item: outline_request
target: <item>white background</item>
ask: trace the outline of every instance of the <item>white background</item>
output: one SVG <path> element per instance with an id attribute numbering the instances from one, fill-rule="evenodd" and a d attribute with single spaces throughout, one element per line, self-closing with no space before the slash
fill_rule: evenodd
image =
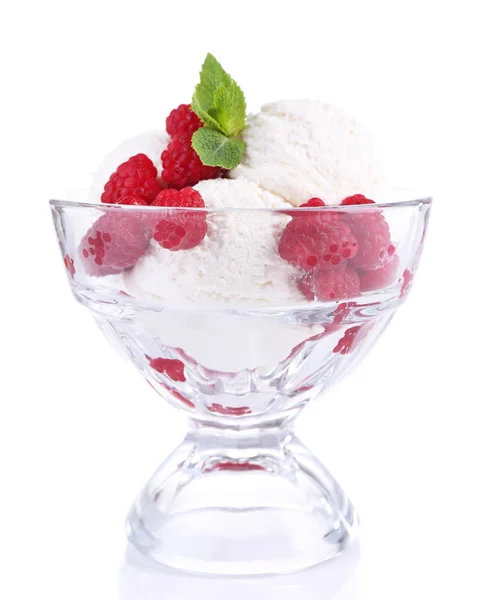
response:
<path id="1" fill-rule="evenodd" d="M 473 0 L 380 2 L 308 1 L 179 2 L 42 0 L 9 3 L 0 14 L 2 216 L 0 234 L 2 268 L 1 393 L 0 597 L 10 600 L 35 598 L 108 600 L 258 598 L 377 600 L 441 598 L 478 599 L 478 547 L 478 331 L 476 314 L 479 181 L 477 63 L 479 49 Z M 140 561 L 124 558 L 123 518 L 140 487 L 185 431 L 185 418 L 161 400 L 110 349 L 88 314 L 71 297 L 50 220 L 47 199 L 86 184 L 105 153 L 129 134 L 160 126 L 171 108 L 189 99 L 206 51 L 214 53 L 245 90 L 250 110 L 281 97 L 320 97 L 348 109 L 377 133 L 387 150 L 391 172 L 405 182 L 418 181 L 436 198 L 424 257 L 410 298 L 360 369 L 300 417 L 299 436 L 325 462 L 351 496 L 362 517 L 360 560 L 353 551 L 329 565 L 288 578 L 236 582 L 194 578 L 145 570 Z"/>

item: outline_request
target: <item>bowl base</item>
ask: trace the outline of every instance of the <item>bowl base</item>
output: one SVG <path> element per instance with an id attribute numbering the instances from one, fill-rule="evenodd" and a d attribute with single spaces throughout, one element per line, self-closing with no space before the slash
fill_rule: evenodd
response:
<path id="1" fill-rule="evenodd" d="M 256 447 L 250 447 L 241 433 L 236 432 L 235 444 L 228 435 L 231 446 L 218 449 L 218 443 L 198 443 L 198 437 L 190 434 L 151 479 L 132 508 L 127 520 L 127 536 L 135 548 L 155 561 L 177 569 L 207 574 L 244 575 L 275 574 L 301 570 L 338 555 L 356 534 L 358 521 L 354 508 L 337 483 L 321 464 L 293 435 L 278 431 L 264 434 L 260 445 L 257 434 L 248 439 L 256 439 Z M 202 430 L 201 441 L 206 441 Z"/>

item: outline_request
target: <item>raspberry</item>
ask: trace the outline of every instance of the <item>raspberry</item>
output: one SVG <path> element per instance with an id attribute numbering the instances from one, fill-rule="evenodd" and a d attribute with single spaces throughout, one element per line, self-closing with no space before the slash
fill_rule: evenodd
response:
<path id="1" fill-rule="evenodd" d="M 185 366 L 183 362 L 177 359 L 169 359 L 159 357 L 161 358 L 149 359 L 150 365 L 155 370 L 160 373 L 165 374 L 172 380 L 177 381 L 185 382 L 186 378 L 184 374 L 184 370 Z"/>
<path id="2" fill-rule="evenodd" d="M 71 278 L 73 279 L 76 271 L 74 264 L 74 260 L 67 253 L 64 258 L 64 263 L 67 270 Z"/>
<path id="3" fill-rule="evenodd" d="M 400 292 L 400 298 L 403 298 L 408 292 L 412 283 L 413 277 L 414 276 L 413 272 L 408 269 L 407 269 L 403 271 L 402 280 L 403 280 Z M 399 283 L 401 280 L 400 278 Z"/>
<path id="4" fill-rule="evenodd" d="M 121 197 L 116 204 L 123 205 L 147 206 L 148 206 L 148 204 L 143 198 L 135 196 L 129 195 L 131 196 L 125 196 Z"/>
<path id="5" fill-rule="evenodd" d="M 153 201 L 161 189 L 161 185 L 157 179 L 158 173 L 156 168 L 150 159 L 145 154 L 139 154 L 132 157 L 120 165 L 115 172 L 111 175 L 109 180 L 105 186 L 100 200 L 104 203 L 109 203 L 116 204 L 122 197 L 133 195 L 144 200 L 149 204 Z"/>
<path id="6" fill-rule="evenodd" d="M 153 236 L 156 241 L 164 248 L 173 251 L 190 249 L 200 244 L 207 232 L 206 214 L 202 212 L 194 212 L 171 210 L 164 213 L 157 222 Z M 151 206 L 195 208 L 204 208 L 205 205 L 200 193 L 189 187 L 181 190 L 162 190 Z"/>
<path id="7" fill-rule="evenodd" d="M 232 407 L 224 406 L 218 403 L 214 403 L 210 406 L 207 406 L 207 409 L 211 412 L 229 416 L 242 416 L 247 414 L 251 414 L 250 408 L 246 406 L 238 407 Z"/>
<path id="8" fill-rule="evenodd" d="M 323 269 L 333 268 L 343 263 L 348 259 L 355 256 L 357 251 L 357 243 L 348 226 L 340 220 L 337 214 L 331 213 L 313 218 L 309 216 L 303 217 L 299 216 L 292 219 L 288 224 L 283 232 L 278 248 L 279 253 L 282 258 L 298 268 L 310 270 L 316 267 Z"/>
<path id="9" fill-rule="evenodd" d="M 399 259 L 397 255 L 394 255 L 389 262 L 382 267 L 373 271 L 364 271 L 359 273 L 360 281 L 360 288 L 361 292 L 366 292 L 384 288 L 391 284 L 395 280 L 399 263 Z"/>
<path id="10" fill-rule="evenodd" d="M 152 233 L 152 228 L 148 226 L 147 221 L 140 215 L 119 209 L 112 209 L 100 217 L 91 227 L 81 241 L 79 249 L 86 272 L 91 275 L 100 276 L 119 273 L 128 268 L 132 267 L 145 252 L 149 245 Z"/>
<path id="11" fill-rule="evenodd" d="M 360 284 L 359 277 L 356 271 L 348 265 L 343 265 L 338 267 L 328 269 L 324 271 L 316 269 L 312 272 L 305 275 L 297 280 L 297 284 L 299 289 L 307 299 L 327 301 L 353 298 L 359 294 Z"/>
<path id="12" fill-rule="evenodd" d="M 357 305 L 353 302 L 348 303 L 342 303 L 337 306 L 334 312 L 333 326 L 339 325 L 342 321 L 348 317 L 350 313 L 352 308 L 353 308 Z"/>
<path id="13" fill-rule="evenodd" d="M 191 110 L 191 105 L 181 104 L 177 108 L 172 110 L 166 120 L 166 132 L 172 137 L 187 134 L 191 135 L 203 125 L 197 115 Z"/>
<path id="14" fill-rule="evenodd" d="M 353 346 L 357 335 L 362 327 L 360 326 L 355 326 L 346 330 L 343 337 L 339 340 L 337 344 L 333 350 L 334 353 L 338 353 L 344 355 L 349 353 L 353 350 Z"/>
<path id="15" fill-rule="evenodd" d="M 299 217 L 304 218 L 306 214 L 307 216 L 318 217 L 318 212 L 312 212 L 308 213 L 305 211 L 284 211 L 284 213 L 294 218 Z M 325 206 L 325 204 L 320 198 L 313 197 L 305 203 L 301 204 L 298 208 L 302 208 L 310 206 L 313 207 L 318 207 Z"/>
<path id="16" fill-rule="evenodd" d="M 324 201 L 319 198 L 313 197 L 305 203 L 301 204 L 300 207 L 316 207 L 325 206 L 325 205 Z"/>
<path id="17" fill-rule="evenodd" d="M 263 471 L 267 469 L 259 464 L 248 462 L 238 462 L 227 461 L 223 462 L 219 462 L 215 463 L 212 467 L 207 467 L 204 472 L 211 472 L 216 470 L 239 471 L 248 471 L 259 470 Z"/>
<path id="18" fill-rule="evenodd" d="M 355 194 L 344 199 L 341 203 L 341 205 L 352 205 L 371 204 L 376 203 L 372 200 L 361 194 Z"/>
<path id="19" fill-rule="evenodd" d="M 196 184 L 202 180 L 212 179 L 220 177 L 224 171 L 220 168 L 203 165 L 198 155 L 191 145 L 191 135 L 182 135 L 173 137 L 161 156 L 163 168 L 161 175 L 162 179 L 172 188 L 180 189 L 187 186 L 191 186 Z"/>
<path id="20" fill-rule="evenodd" d="M 351 260 L 351 264 L 360 269 L 365 270 L 375 270 L 380 268 L 390 261 L 395 249 L 391 242 L 389 227 L 383 215 L 379 211 L 375 210 L 371 212 L 351 212 L 343 215 L 344 222 L 348 224 L 353 235 L 357 241 L 358 245 L 357 253 Z"/>

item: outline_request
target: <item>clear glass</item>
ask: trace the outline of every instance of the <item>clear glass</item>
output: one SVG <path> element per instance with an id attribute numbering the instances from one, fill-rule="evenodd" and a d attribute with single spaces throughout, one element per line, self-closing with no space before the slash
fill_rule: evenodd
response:
<path id="1" fill-rule="evenodd" d="M 155 472 L 137 498 L 127 519 L 127 536 L 138 550 L 169 566 L 202 573 L 247 574 L 279 573 L 301 569 L 338 555 L 356 534 L 358 519 L 352 504 L 329 472 L 294 435 L 294 422 L 301 409 L 345 376 L 363 359 L 407 296 L 421 254 L 431 201 L 427 199 L 386 204 L 282 210 L 241 209 L 205 210 L 51 202 L 56 229 L 73 294 L 90 311 L 112 345 L 137 368 L 162 398 L 189 415 L 189 429 L 184 441 Z M 207 235 L 196 248 L 174 251 L 159 248 L 154 234 L 165 221 L 182 227 L 205 228 Z M 347 224 L 357 237 L 358 246 L 332 244 L 318 223 L 334 225 L 337 220 Z"/>

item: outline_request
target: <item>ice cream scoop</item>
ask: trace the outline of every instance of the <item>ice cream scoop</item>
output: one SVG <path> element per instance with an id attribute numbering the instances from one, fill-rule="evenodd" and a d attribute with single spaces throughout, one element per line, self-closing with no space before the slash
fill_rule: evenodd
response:
<path id="1" fill-rule="evenodd" d="M 218 315 L 210 313 L 187 313 L 186 306 L 246 308 L 254 306 L 284 306 L 299 305 L 305 301 L 296 285 L 294 268 L 280 257 L 277 250 L 279 236 L 290 218 L 286 214 L 265 212 L 263 218 L 252 221 L 248 212 L 222 212 L 221 209 L 237 207 L 275 209 L 289 206 L 283 199 L 240 177 L 236 180 L 220 179 L 200 182 L 195 187 L 201 194 L 209 210 L 217 208 L 218 212 L 208 213 L 208 232 L 201 244 L 190 250 L 174 252 L 164 249 L 153 239 L 147 252 L 132 269 L 125 271 L 123 276 L 126 290 L 131 296 L 150 297 L 165 304 L 166 308 L 147 321 L 148 334 L 157 336 L 170 346 L 180 348 L 204 367 L 219 371 L 234 372 L 255 368 L 267 368 L 286 358 L 293 348 L 305 339 L 322 331 L 323 327 L 307 327 L 274 322 L 263 319 L 239 318 L 233 315 Z M 201 331 L 200 337 L 194 331 Z"/>
<path id="2" fill-rule="evenodd" d="M 153 239 L 148 251 L 138 262 L 134 268 L 124 273 L 125 284 L 128 292 L 134 295 L 139 293 L 152 295 L 157 299 L 179 303 L 199 303 L 206 305 L 221 303 L 260 303 L 267 304 L 274 298 L 276 305 L 289 305 L 302 300 L 293 280 L 294 269 L 278 255 L 277 249 L 279 236 L 289 219 L 288 215 L 276 214 L 257 223 L 252 223 L 247 214 L 239 212 L 208 214 L 208 232 L 201 244 L 191 250 L 172 252 L 161 247 Z M 254 183 L 243 179 L 232 180 L 219 179 L 200 182 L 195 187 L 200 193 L 208 209 L 220 208 L 287 208 L 288 204 L 278 196 L 264 190 Z"/>
<path id="3" fill-rule="evenodd" d="M 329 204 L 339 204 L 342 199 L 352 194 L 360 193 L 374 197 L 381 181 L 381 171 L 370 135 L 349 115 L 337 107 L 314 100 L 282 100 L 263 106 L 260 112 L 249 117 L 242 135 L 246 148 L 242 162 L 229 175 L 234 178 L 243 177 L 258 184 L 264 189 L 276 194 L 294 206 L 298 206 L 312 197 L 319 197 Z"/>

